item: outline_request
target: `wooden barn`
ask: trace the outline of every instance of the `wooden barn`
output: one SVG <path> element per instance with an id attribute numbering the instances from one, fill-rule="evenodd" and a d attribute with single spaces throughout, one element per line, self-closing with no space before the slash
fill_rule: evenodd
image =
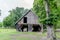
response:
<path id="1" fill-rule="evenodd" d="M 17 30 L 22 32 L 26 31 L 27 32 L 40 32 L 42 29 L 42 27 L 38 21 L 38 18 L 36 14 L 31 10 L 30 10 L 26 13 L 24 13 L 26 14 L 22 16 L 15 24 Z"/>

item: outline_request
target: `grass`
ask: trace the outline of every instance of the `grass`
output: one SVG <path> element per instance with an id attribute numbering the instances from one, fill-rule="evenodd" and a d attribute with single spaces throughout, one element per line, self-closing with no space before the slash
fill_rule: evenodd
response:
<path id="1" fill-rule="evenodd" d="M 36 32 L 18 32 L 14 29 L 0 29 L 0 40 L 40 40 L 41 37 L 46 37 L 46 33 L 43 33 L 43 34 L 39 32 L 40 33 Z M 60 32 L 58 32 L 56 34 L 58 39 L 59 37 L 60 39 Z"/>
<path id="2" fill-rule="evenodd" d="M 57 32 L 56 35 L 56 37 L 60 39 L 60 32 Z"/>

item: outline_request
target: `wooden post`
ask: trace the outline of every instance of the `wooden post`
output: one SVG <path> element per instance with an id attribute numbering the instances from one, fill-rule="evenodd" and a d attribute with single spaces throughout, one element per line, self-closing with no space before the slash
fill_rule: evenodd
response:
<path id="1" fill-rule="evenodd" d="M 23 26 L 19 25 L 19 31 L 22 32 L 22 31 L 21 27 Z"/>
<path id="2" fill-rule="evenodd" d="M 41 27 L 41 32 L 43 32 L 43 24 Z"/>
<path id="3" fill-rule="evenodd" d="M 28 32 L 32 32 L 32 25 L 30 24 L 28 24 Z"/>
<path id="4" fill-rule="evenodd" d="M 16 29 L 18 32 L 18 25 L 16 23 L 15 27 L 16 25 Z"/>

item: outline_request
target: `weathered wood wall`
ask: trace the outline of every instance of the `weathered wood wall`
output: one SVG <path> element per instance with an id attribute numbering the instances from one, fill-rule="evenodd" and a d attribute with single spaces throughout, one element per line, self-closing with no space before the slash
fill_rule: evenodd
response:
<path id="1" fill-rule="evenodd" d="M 27 24 L 38 24 L 38 17 L 31 11 L 24 17 L 27 17 Z M 18 23 L 18 24 L 23 23 L 23 19 L 19 22 Z"/>

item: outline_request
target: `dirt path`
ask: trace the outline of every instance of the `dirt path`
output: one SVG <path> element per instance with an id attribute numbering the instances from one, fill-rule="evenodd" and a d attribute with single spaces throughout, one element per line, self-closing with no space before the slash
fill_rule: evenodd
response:
<path id="1" fill-rule="evenodd" d="M 12 40 L 16 40 L 16 38 L 19 38 L 17 37 L 22 38 L 28 38 L 33 40 L 37 40 L 39 38 L 37 36 L 25 34 L 15 34 L 17 35 L 13 35 L 11 36 Z"/>
<path id="2" fill-rule="evenodd" d="M 13 34 L 15 35 L 11 35 L 11 40 L 18 40 L 16 39 L 20 40 L 24 40 L 25 37 L 25 40 L 41 40 L 45 40 L 45 36 L 43 39 L 42 36 L 38 36 L 29 34 Z M 39 33 L 38 32 L 38 34 L 39 34 Z M 26 39 L 26 38 L 27 38 L 28 39 Z"/>

